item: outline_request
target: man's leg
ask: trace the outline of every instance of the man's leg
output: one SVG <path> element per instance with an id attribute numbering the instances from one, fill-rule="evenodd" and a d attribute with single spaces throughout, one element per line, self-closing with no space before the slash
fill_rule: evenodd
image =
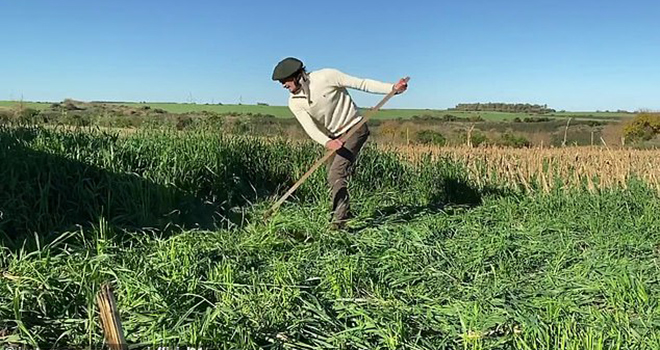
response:
<path id="1" fill-rule="evenodd" d="M 352 174 L 354 163 L 362 147 L 370 134 L 366 124 L 359 129 L 347 140 L 342 148 L 338 150 L 330 162 L 330 166 L 328 170 L 328 180 L 331 190 L 333 218 L 333 223 L 341 225 L 348 219 L 350 214 L 349 195 L 347 187 L 348 183 L 348 177 Z"/>

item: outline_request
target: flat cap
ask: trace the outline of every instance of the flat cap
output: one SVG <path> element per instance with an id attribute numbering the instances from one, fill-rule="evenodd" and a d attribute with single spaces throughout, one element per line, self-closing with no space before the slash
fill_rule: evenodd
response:
<path id="1" fill-rule="evenodd" d="M 303 62 L 298 59 L 292 57 L 288 57 L 279 62 L 274 69 L 272 76 L 272 80 L 276 80 L 275 81 L 287 78 L 293 75 L 303 68 Z"/>

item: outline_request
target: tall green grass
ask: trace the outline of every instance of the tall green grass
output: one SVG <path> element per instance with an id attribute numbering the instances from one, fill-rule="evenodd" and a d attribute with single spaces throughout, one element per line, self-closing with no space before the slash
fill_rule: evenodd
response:
<path id="1" fill-rule="evenodd" d="M 103 339 L 93 298 L 103 282 L 113 282 L 127 339 L 134 344 L 186 344 L 220 348 L 369 349 L 647 349 L 660 347 L 660 318 L 658 269 L 659 205 L 657 195 L 641 182 L 591 195 L 584 190 L 527 196 L 499 183 L 476 185 L 469 182 L 461 164 L 443 159 L 406 163 L 394 154 L 366 148 L 350 186 L 356 218 L 348 231 L 328 232 L 329 209 L 324 170 L 317 172 L 269 222 L 260 217 L 272 198 L 292 184 L 323 151 L 309 144 L 230 137 L 217 134 L 148 131 L 121 136 L 92 130 L 78 131 L 7 127 L 0 129 L 0 229 L 5 245 L 0 254 L 0 316 L 3 342 L 45 347 L 79 347 L 99 345 Z"/>

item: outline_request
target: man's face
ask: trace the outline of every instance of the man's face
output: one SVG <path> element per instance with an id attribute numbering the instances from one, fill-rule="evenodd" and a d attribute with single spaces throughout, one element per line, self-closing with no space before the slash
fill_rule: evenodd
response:
<path id="1" fill-rule="evenodd" d="M 300 88 L 300 87 L 296 82 L 296 81 L 295 77 L 290 77 L 283 79 L 279 80 L 283 87 L 284 88 L 288 90 L 292 93 L 296 93 Z"/>

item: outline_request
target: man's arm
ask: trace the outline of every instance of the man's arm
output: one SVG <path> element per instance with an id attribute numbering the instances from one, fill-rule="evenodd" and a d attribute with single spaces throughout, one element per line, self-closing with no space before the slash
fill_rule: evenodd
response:
<path id="1" fill-rule="evenodd" d="M 371 93 L 384 94 L 388 94 L 393 90 L 394 84 L 381 82 L 374 80 L 354 77 L 335 69 L 328 69 L 330 83 L 331 82 L 334 86 L 351 88 Z"/>
<path id="2" fill-rule="evenodd" d="M 312 118 L 307 111 L 300 107 L 290 106 L 290 109 L 305 131 L 311 138 L 317 142 L 325 147 L 327 143 L 332 140 L 328 136 L 319 129 L 315 122 Z"/>

